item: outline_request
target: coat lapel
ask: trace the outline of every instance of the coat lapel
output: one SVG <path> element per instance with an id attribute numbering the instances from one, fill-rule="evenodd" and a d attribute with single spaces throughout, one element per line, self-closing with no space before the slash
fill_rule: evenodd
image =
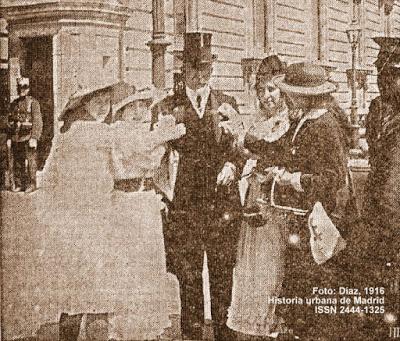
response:
<path id="1" fill-rule="evenodd" d="M 292 138 L 292 142 L 293 144 L 297 136 L 301 129 L 307 121 L 317 119 L 328 112 L 326 109 L 319 109 L 317 110 L 313 110 L 311 111 L 307 114 L 302 117 L 295 129 L 294 134 Z"/>
<path id="2" fill-rule="evenodd" d="M 215 138 L 217 143 L 219 143 L 221 139 L 222 133 L 222 128 L 218 127 L 221 120 L 220 116 L 217 111 L 220 105 L 220 100 L 213 90 L 211 90 L 206 106 L 205 113 L 202 119 L 206 124 L 206 122 L 211 123 L 212 128 L 214 131 Z M 173 114 L 176 119 L 176 123 L 186 123 L 198 119 L 197 113 L 193 107 L 191 102 L 185 93 L 177 103 L 177 104 L 173 110 Z"/>

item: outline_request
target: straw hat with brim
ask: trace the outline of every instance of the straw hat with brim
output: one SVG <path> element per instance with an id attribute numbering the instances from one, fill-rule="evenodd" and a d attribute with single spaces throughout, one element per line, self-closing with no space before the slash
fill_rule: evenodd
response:
<path id="1" fill-rule="evenodd" d="M 272 81 L 281 91 L 295 94 L 312 96 L 328 94 L 336 91 L 336 85 L 328 80 L 328 76 L 324 68 L 318 65 L 307 63 L 296 63 L 287 67 L 285 75 L 280 75 L 273 77 Z"/>

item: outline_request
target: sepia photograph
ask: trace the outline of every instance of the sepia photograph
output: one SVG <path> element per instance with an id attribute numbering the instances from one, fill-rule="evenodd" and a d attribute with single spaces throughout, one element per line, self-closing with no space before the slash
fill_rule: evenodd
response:
<path id="1" fill-rule="evenodd" d="M 400 0 L 0 0 L 0 341 L 360 341 L 387 341 L 400 339 Z"/>

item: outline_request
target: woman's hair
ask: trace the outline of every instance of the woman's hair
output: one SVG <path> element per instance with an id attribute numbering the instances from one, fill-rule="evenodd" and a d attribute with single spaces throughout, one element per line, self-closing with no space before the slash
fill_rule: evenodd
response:
<path id="1" fill-rule="evenodd" d="M 277 55 L 272 55 L 263 59 L 258 69 L 256 76 L 256 80 L 255 87 L 257 91 L 262 86 L 266 83 L 264 82 L 271 80 L 275 76 L 284 73 L 286 67 L 284 63 L 281 61 Z"/>

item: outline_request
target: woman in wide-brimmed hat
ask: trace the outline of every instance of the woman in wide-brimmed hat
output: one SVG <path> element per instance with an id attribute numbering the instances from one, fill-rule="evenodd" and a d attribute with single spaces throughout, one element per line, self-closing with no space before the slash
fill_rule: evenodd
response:
<path id="1" fill-rule="evenodd" d="M 297 63 L 289 66 L 284 75 L 274 77 L 273 81 L 284 94 L 287 102 L 292 123 L 285 140 L 284 156 L 273 172 L 277 186 L 275 198 L 281 206 L 311 210 L 316 202 L 320 202 L 339 230 L 343 227 L 348 208 L 350 193 L 347 174 L 347 146 L 344 137 L 346 133 L 342 113 L 331 94 L 336 90 L 335 84 L 330 81 L 324 68 L 310 63 Z M 337 270 L 337 263 L 342 257 L 340 253 L 323 265 L 317 266 L 311 253 L 310 244 L 310 235 L 306 218 L 293 215 L 288 212 L 290 235 L 286 257 L 285 278 L 283 282 L 282 297 L 313 297 L 312 287 L 336 287 L 340 284 Z M 313 306 L 303 305 L 288 305 L 278 307 L 278 314 L 284 317 L 290 329 L 302 339 L 317 339 L 324 336 L 328 340 L 335 339 L 329 333 L 333 328 L 325 326 L 334 324 L 336 320 L 329 315 L 316 315 Z M 346 234 L 342 229 L 342 237 Z"/>

